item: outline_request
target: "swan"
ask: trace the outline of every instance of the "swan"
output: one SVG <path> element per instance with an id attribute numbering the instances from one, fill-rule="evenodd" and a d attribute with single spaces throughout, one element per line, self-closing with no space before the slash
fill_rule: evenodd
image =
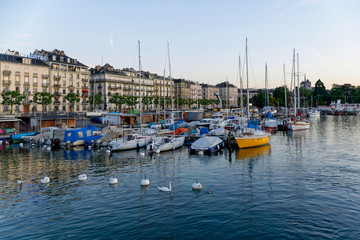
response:
<path id="1" fill-rule="evenodd" d="M 85 174 L 81 174 L 78 176 L 78 180 L 80 181 L 84 181 L 87 180 L 87 175 Z"/>
<path id="2" fill-rule="evenodd" d="M 141 156 L 145 156 L 145 153 L 141 152 L 140 155 Z"/>
<path id="3" fill-rule="evenodd" d="M 118 179 L 113 176 L 114 177 L 110 177 L 109 182 L 109 184 L 117 184 L 118 183 Z"/>
<path id="4" fill-rule="evenodd" d="M 17 180 L 18 185 L 19 184 L 22 184 L 23 183 L 22 178 L 22 177 L 21 175 L 19 180 Z"/>
<path id="5" fill-rule="evenodd" d="M 150 185 L 150 181 L 146 178 L 146 174 L 144 178 L 144 179 L 141 180 L 141 186 L 149 186 Z"/>
<path id="6" fill-rule="evenodd" d="M 156 153 L 159 154 L 160 152 L 159 148 L 158 150 L 157 148 Z"/>
<path id="7" fill-rule="evenodd" d="M 165 192 L 171 192 L 172 190 L 171 185 L 172 187 L 172 183 L 170 180 L 169 187 L 170 188 L 164 187 L 158 187 L 159 190 Z"/>
<path id="8" fill-rule="evenodd" d="M 199 151 L 198 153 L 199 155 L 203 155 L 204 154 L 203 151 Z"/>
<path id="9" fill-rule="evenodd" d="M 201 182 L 200 184 L 196 179 L 196 182 L 192 184 L 192 189 L 195 190 L 201 190 L 202 188 Z"/>
<path id="10" fill-rule="evenodd" d="M 49 183 L 50 182 L 50 178 L 48 177 L 43 177 L 40 179 L 40 183 Z"/>

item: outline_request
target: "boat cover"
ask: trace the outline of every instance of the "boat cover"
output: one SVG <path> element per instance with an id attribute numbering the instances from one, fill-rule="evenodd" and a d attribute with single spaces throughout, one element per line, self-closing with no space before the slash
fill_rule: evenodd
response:
<path id="1" fill-rule="evenodd" d="M 210 148 L 215 146 L 216 145 L 221 144 L 223 141 L 218 137 L 210 136 L 206 136 L 197 140 L 192 144 L 191 148 L 195 150 L 206 150 Z"/>

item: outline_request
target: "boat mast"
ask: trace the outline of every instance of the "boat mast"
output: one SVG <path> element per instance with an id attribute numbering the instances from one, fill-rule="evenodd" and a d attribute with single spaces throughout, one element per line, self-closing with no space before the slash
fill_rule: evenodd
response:
<path id="1" fill-rule="evenodd" d="M 138 45 L 139 57 L 139 87 L 140 87 L 139 92 L 140 98 L 139 96 L 140 100 L 140 133 L 142 133 L 142 99 L 141 82 L 141 62 L 140 45 L 140 41 L 138 41 Z"/>
<path id="2" fill-rule="evenodd" d="M 294 87 L 294 117 L 296 117 L 297 113 L 296 105 L 297 103 L 296 98 L 297 100 L 296 95 L 297 95 L 296 92 L 296 82 L 295 78 L 296 80 L 295 65 L 295 48 L 293 51 L 293 71 Z"/>
<path id="3" fill-rule="evenodd" d="M 249 123 L 249 88 L 248 73 L 248 52 L 247 41 L 247 37 L 246 40 L 246 71 L 247 87 L 247 117 Z"/>
<path id="4" fill-rule="evenodd" d="M 168 53 L 169 69 L 169 75 L 170 81 L 172 81 L 171 74 L 171 66 L 170 57 L 169 42 L 167 44 Z M 173 107 L 174 107 L 173 104 L 173 95 L 171 98 L 172 111 L 173 125 L 173 135 L 175 135 L 175 121 Z"/>
<path id="5" fill-rule="evenodd" d="M 164 70 L 163 85 L 163 103 L 164 111 L 164 115 L 163 120 L 164 118 L 164 124 L 166 124 L 165 119 L 166 119 L 166 115 L 165 102 L 165 78 L 166 80 L 165 73 L 165 68 Z M 160 99 L 159 97 L 159 102 L 161 102 Z"/>
<path id="6" fill-rule="evenodd" d="M 239 54 L 239 71 L 240 87 L 240 98 L 241 106 L 240 104 L 241 108 L 241 117 L 243 117 L 243 112 L 244 114 L 243 107 L 243 86 L 241 74 L 241 58 Z"/>
<path id="7" fill-rule="evenodd" d="M 300 91 L 299 76 L 300 75 L 299 68 L 299 55 L 297 52 L 297 72 L 298 88 L 298 109 L 300 112 Z"/>
<path id="8" fill-rule="evenodd" d="M 283 68 L 284 80 L 284 87 L 285 91 L 284 89 L 285 95 L 285 113 L 286 117 L 288 115 L 287 110 L 287 88 L 286 83 L 285 68 L 285 64 L 283 64 Z"/>
<path id="9" fill-rule="evenodd" d="M 265 106 L 266 108 L 268 103 L 267 100 L 267 62 L 265 65 Z M 265 119 L 266 117 L 266 111 L 264 113 L 265 115 Z"/>

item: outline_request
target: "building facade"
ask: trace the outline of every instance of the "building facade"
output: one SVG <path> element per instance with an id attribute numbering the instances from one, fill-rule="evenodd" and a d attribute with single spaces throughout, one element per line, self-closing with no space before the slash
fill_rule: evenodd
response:
<path id="1" fill-rule="evenodd" d="M 238 88 L 232 84 L 227 81 L 217 84 L 216 86 L 219 90 L 219 94 L 222 101 L 222 107 L 226 108 L 229 107 L 234 107 L 238 106 Z"/>
<path id="2" fill-rule="evenodd" d="M 300 83 L 300 87 L 303 87 L 308 90 L 312 90 L 311 83 L 312 82 L 307 79 L 305 82 L 305 80 Z"/>
<path id="3" fill-rule="evenodd" d="M 202 84 L 202 99 L 216 100 L 220 100 L 218 99 L 219 93 L 219 88 L 218 88 L 215 86 L 207 84 Z M 217 105 L 213 104 L 212 103 L 211 107 L 215 107 Z"/>
<path id="4" fill-rule="evenodd" d="M 199 100 L 202 99 L 202 87 L 200 83 L 198 82 L 191 82 L 190 86 L 191 92 L 191 98 L 195 103 L 190 107 L 198 107 L 199 105 Z"/>
<path id="5" fill-rule="evenodd" d="M 52 104 L 49 105 L 49 109 L 44 110 L 51 111 L 74 112 L 82 112 L 87 110 L 89 106 L 88 97 L 89 99 L 89 85 L 90 73 L 88 67 L 80 62 L 75 58 L 67 56 L 64 51 L 55 49 L 54 51 L 38 50 L 34 51 L 33 55 L 40 57 L 47 60 L 46 62 L 50 67 L 50 74 L 48 74 L 48 79 L 42 79 L 42 91 L 52 93 L 54 97 Z M 70 93 L 74 93 L 80 96 L 81 100 L 72 104 L 65 100 L 65 96 Z"/>
<path id="6" fill-rule="evenodd" d="M 153 80 L 154 87 L 154 91 L 153 94 L 154 98 L 162 98 L 160 99 L 173 98 L 173 100 L 175 95 L 174 90 L 174 81 L 170 80 L 170 78 L 167 78 L 163 76 L 160 76 L 156 74 L 149 74 L 149 78 Z M 160 104 L 164 100 L 159 100 L 158 103 L 153 105 L 158 109 L 163 109 L 164 106 Z"/>
<path id="7" fill-rule="evenodd" d="M 190 99 L 191 97 L 191 82 L 184 79 L 174 79 L 174 88 L 176 105 L 175 105 L 178 110 L 180 107 L 184 108 L 187 106 L 180 106 L 180 99 Z"/>
<path id="8" fill-rule="evenodd" d="M 48 92 L 50 83 L 49 78 L 50 66 L 43 60 L 31 55 L 22 56 L 17 51 L 8 51 L 5 53 L 0 55 L 0 92 L 3 93 L 7 91 L 16 91 L 26 96 L 21 105 L 13 106 L 13 112 L 27 114 L 33 111 L 43 111 L 47 110 L 46 107 L 38 106 L 32 102 L 33 97 L 36 92 Z M 0 113 L 10 113 L 10 106 L 1 104 Z M 3 101 L 2 96 L 0 96 L 0 103 Z"/>

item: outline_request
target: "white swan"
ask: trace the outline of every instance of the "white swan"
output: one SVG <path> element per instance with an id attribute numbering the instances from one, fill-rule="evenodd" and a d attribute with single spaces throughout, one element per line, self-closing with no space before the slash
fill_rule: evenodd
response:
<path id="1" fill-rule="evenodd" d="M 19 184 L 22 184 L 23 183 L 22 178 L 22 177 L 21 175 L 19 180 L 17 180 L 18 185 Z"/>
<path id="2" fill-rule="evenodd" d="M 146 174 L 144 178 L 144 179 L 141 180 L 141 186 L 149 186 L 150 185 L 150 181 L 146 178 Z"/>
<path id="3" fill-rule="evenodd" d="M 114 177 L 110 177 L 109 182 L 109 184 L 117 184 L 118 183 L 118 179 L 113 176 Z"/>
<path id="4" fill-rule="evenodd" d="M 141 152 L 139 155 L 143 157 L 144 155 L 145 157 L 145 153 Z"/>
<path id="5" fill-rule="evenodd" d="M 205 153 L 203 151 L 199 151 L 198 153 L 199 155 L 203 155 Z"/>
<path id="6" fill-rule="evenodd" d="M 40 179 L 40 183 L 49 183 L 50 182 L 50 178 L 48 177 L 43 177 Z"/>
<path id="7" fill-rule="evenodd" d="M 78 180 L 80 181 L 84 181 L 87 180 L 87 175 L 85 174 L 81 174 L 78 176 Z"/>
<path id="8" fill-rule="evenodd" d="M 196 182 L 192 184 L 192 189 L 195 190 L 201 190 L 202 188 L 201 182 L 200 184 L 196 179 Z"/>
<path id="9" fill-rule="evenodd" d="M 171 192 L 172 190 L 171 185 L 172 187 L 172 183 L 170 180 L 169 187 L 170 188 L 164 187 L 158 187 L 159 190 L 165 192 Z"/>

